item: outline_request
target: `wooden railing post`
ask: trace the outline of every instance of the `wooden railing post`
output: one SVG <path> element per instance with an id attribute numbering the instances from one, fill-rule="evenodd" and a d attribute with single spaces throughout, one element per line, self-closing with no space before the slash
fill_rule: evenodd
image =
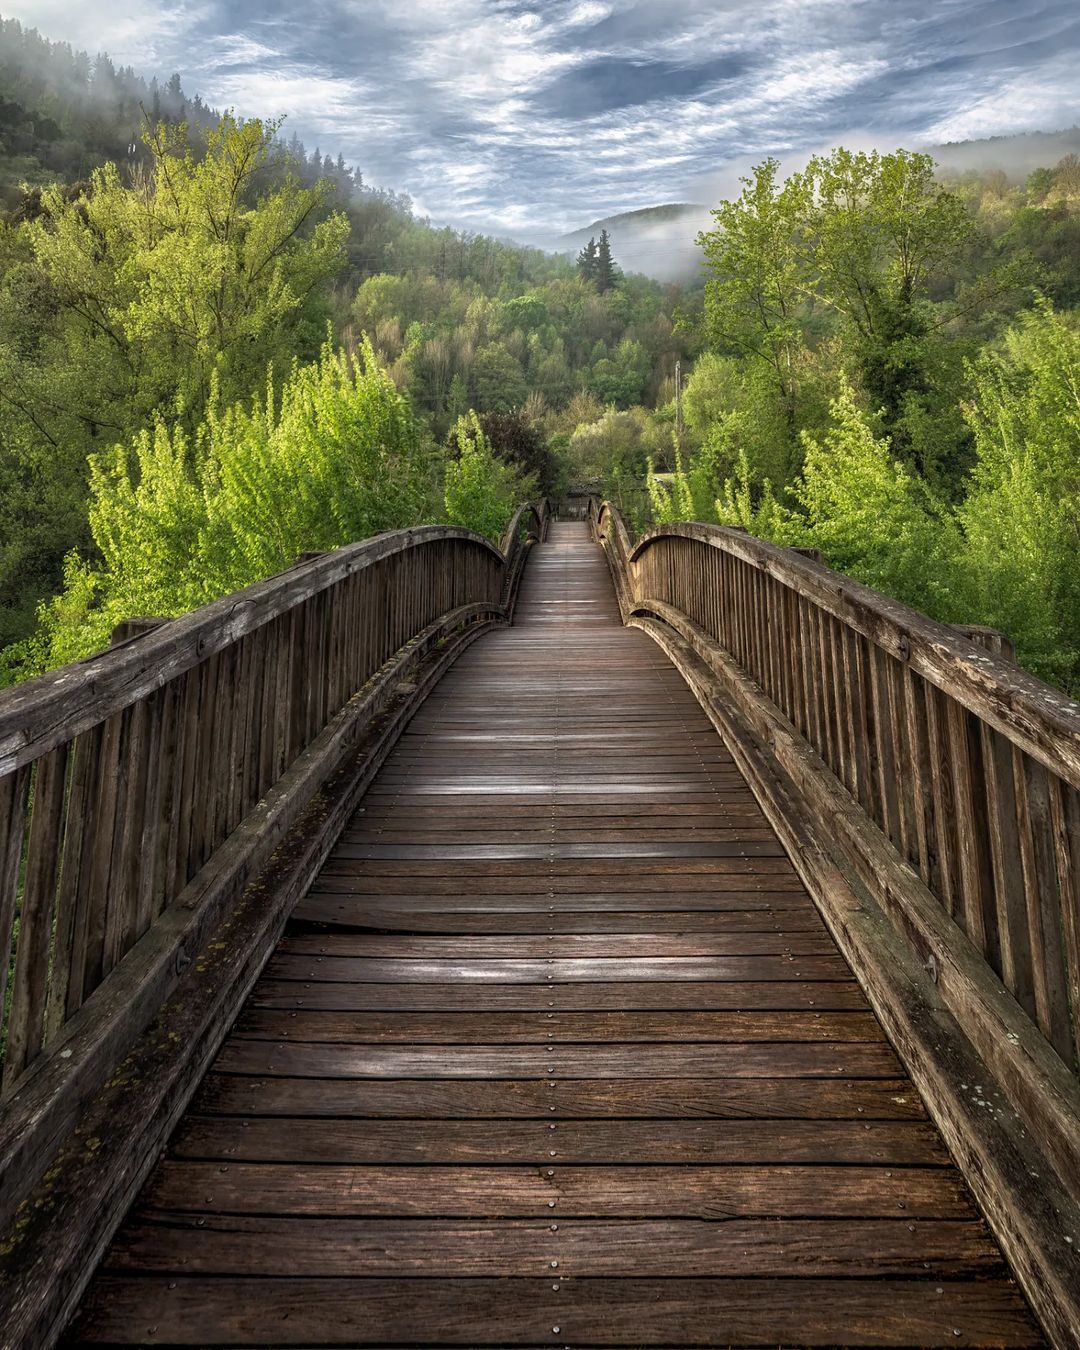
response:
<path id="1" fill-rule="evenodd" d="M 953 624 L 953 629 L 960 634 L 993 654 L 1005 660 L 1015 661 L 1015 644 L 1006 634 L 994 628 L 976 624 Z"/>

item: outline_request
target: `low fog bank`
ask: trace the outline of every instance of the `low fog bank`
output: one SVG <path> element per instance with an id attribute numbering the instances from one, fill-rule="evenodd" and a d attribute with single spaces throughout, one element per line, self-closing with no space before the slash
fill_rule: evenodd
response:
<path id="1" fill-rule="evenodd" d="M 701 277 L 702 254 L 695 241 L 698 232 L 712 227 L 711 207 L 700 202 L 716 203 L 739 194 L 742 178 L 771 153 L 764 151 L 754 156 L 741 156 L 695 179 L 690 189 L 699 202 L 674 203 L 610 216 L 562 236 L 533 241 L 546 250 L 574 255 L 604 228 L 610 233 L 615 260 L 626 272 L 639 272 L 663 282 L 689 282 Z M 946 176 L 1002 171 L 1013 181 L 1021 181 L 1036 168 L 1054 166 L 1067 154 L 1080 154 L 1080 126 L 1059 131 L 1029 133 L 933 146 L 906 143 L 931 153 Z M 837 139 L 852 150 L 895 150 L 901 142 L 894 136 L 858 130 Z M 810 149 L 773 151 L 785 174 L 803 169 L 814 153 L 826 153 L 832 145 Z"/>
<path id="2" fill-rule="evenodd" d="M 712 225 L 710 210 L 706 205 L 691 203 L 676 203 L 626 213 L 597 220 L 588 226 L 551 241 L 547 246 L 553 251 L 574 255 L 592 238 L 598 238 L 602 229 L 608 229 L 615 259 L 624 272 L 641 273 L 663 282 L 681 282 L 692 280 L 700 274 L 702 255 L 695 242 L 698 232 Z"/>

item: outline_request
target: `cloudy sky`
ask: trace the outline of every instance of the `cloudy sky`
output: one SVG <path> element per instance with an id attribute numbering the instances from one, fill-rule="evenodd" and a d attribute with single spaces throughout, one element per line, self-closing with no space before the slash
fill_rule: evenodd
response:
<path id="1" fill-rule="evenodd" d="M 0 0 L 0 10 L 58 38 L 134 65 L 146 76 L 180 70 L 186 90 L 246 115 L 287 115 L 287 131 L 359 165 L 368 181 L 412 193 L 419 209 L 440 221 L 530 235 L 573 228 L 603 215 L 672 200 L 708 200 L 738 166 L 771 152 L 791 157 L 835 143 L 926 144 L 1026 130 L 1054 130 L 1080 121 L 1080 7 L 1075 0 L 494 0 L 124 0 Z"/>

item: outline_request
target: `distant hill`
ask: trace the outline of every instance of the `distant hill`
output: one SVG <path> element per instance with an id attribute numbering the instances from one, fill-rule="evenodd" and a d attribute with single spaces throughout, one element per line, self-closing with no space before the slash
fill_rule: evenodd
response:
<path id="1" fill-rule="evenodd" d="M 698 232 L 712 224 L 708 206 L 690 203 L 671 203 L 624 213 L 597 220 L 586 227 L 560 237 L 551 245 L 556 251 L 574 254 L 593 237 L 598 237 L 602 229 L 607 229 L 611 238 L 614 257 L 624 271 L 642 273 L 661 281 L 685 281 L 694 279 L 699 273 L 701 254 L 694 241 Z"/>
<path id="2" fill-rule="evenodd" d="M 709 206 L 686 202 L 665 204 L 605 217 L 544 245 L 553 251 L 574 254 L 605 227 L 610 233 L 615 260 L 625 271 L 642 273 L 661 281 L 691 281 L 700 277 L 701 253 L 694 242 L 699 231 L 713 226 Z M 1004 171 L 1012 181 L 1022 181 L 1034 168 L 1055 166 L 1066 154 L 1080 154 L 1080 126 L 1059 131 L 1018 134 L 926 147 L 946 173 Z"/>
<path id="3" fill-rule="evenodd" d="M 1011 179 L 1024 179 L 1034 168 L 1055 166 L 1067 154 L 1080 154 L 1080 125 L 1060 131 L 1026 133 L 930 146 L 929 150 L 941 168 L 955 172 L 1003 170 Z"/>

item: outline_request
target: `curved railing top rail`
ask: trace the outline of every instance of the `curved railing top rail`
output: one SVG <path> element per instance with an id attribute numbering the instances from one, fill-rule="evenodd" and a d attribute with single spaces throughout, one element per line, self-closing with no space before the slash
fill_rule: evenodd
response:
<path id="1" fill-rule="evenodd" d="M 538 503 L 522 503 L 517 509 L 505 528 L 500 540 L 500 547 L 503 555 L 508 555 L 511 547 L 519 535 L 522 523 L 526 516 L 531 516 L 536 526 L 536 537 L 541 540 L 545 532 L 548 518 L 550 514 L 550 501 L 543 497 Z"/>
<path id="2" fill-rule="evenodd" d="M 142 636 L 36 678 L 0 694 L 0 775 L 9 773 L 147 696 L 165 683 L 311 597 L 375 563 L 420 544 L 454 540 L 477 546 L 502 561 L 506 553 L 477 532 L 453 526 L 429 525 L 386 532 L 299 563 L 285 571 L 170 620 Z M 533 509 L 524 505 L 513 519 Z"/>
<path id="3" fill-rule="evenodd" d="M 698 523 L 675 523 L 652 528 L 634 542 L 618 508 L 605 501 L 595 512 L 598 525 L 606 512 L 621 535 L 628 563 L 636 563 L 656 540 L 678 536 L 721 550 L 774 577 L 778 582 L 800 594 L 902 662 L 985 721 L 1071 785 L 1080 788 L 1080 704 L 1004 658 L 991 653 L 948 626 L 792 550 L 763 541 L 738 529 Z"/>

